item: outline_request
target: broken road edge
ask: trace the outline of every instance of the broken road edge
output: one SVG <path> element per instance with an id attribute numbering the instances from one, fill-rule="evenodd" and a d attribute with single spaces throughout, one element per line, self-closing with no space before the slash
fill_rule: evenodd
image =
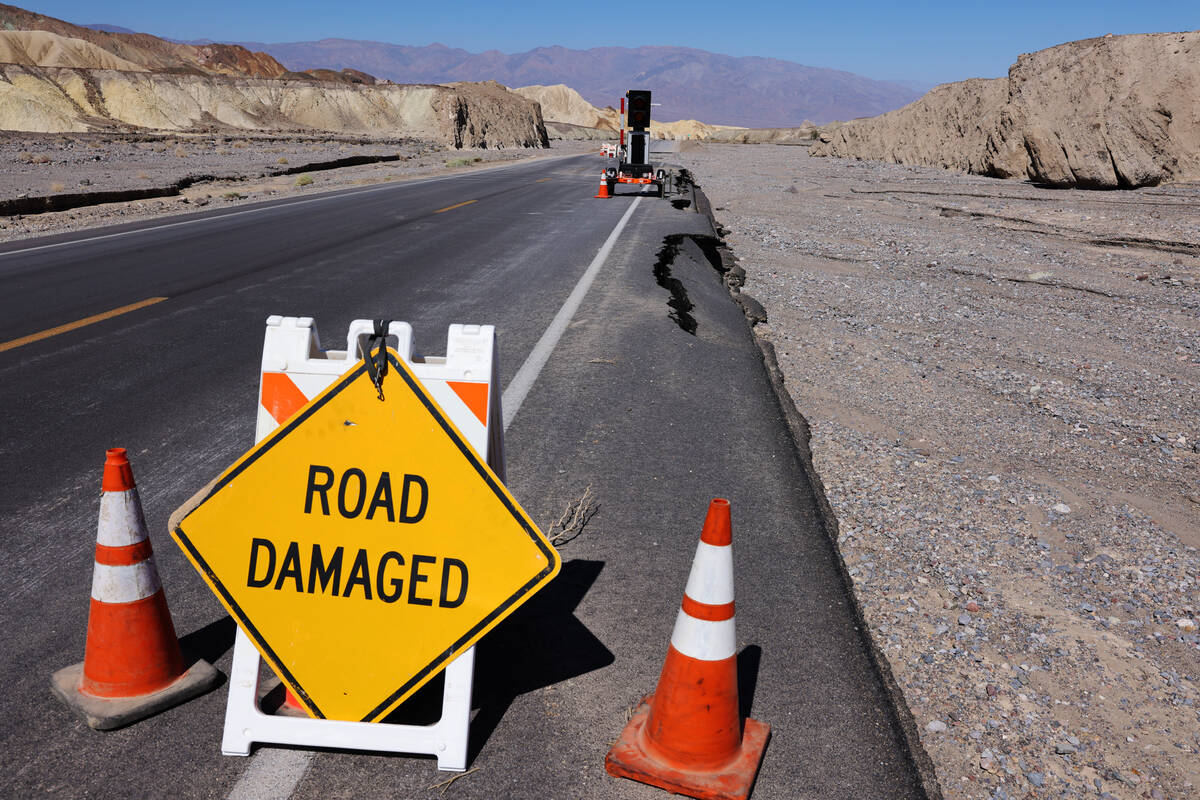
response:
<path id="1" fill-rule="evenodd" d="M 712 205 L 700 186 L 692 180 L 689 187 L 694 201 L 691 207 L 706 217 L 718 244 L 714 251 L 722 263 L 711 265 L 719 273 L 732 298 L 741 308 L 746 319 L 748 333 L 759 351 L 767 377 L 787 426 L 796 456 L 812 488 L 821 527 L 828 538 L 858 628 L 867 647 L 868 654 L 881 679 L 893 720 L 911 757 L 924 794 L 930 800 L 945 800 L 931 757 L 921 744 L 918 726 L 884 652 L 872 634 L 838 543 L 839 523 L 826 494 L 823 481 L 815 466 L 811 446 L 811 429 L 808 421 L 797 407 L 786 386 L 773 343 L 757 331 L 757 324 L 767 321 L 767 314 L 760 302 L 741 291 L 746 274 L 724 237 L 728 232 L 715 218 Z"/>

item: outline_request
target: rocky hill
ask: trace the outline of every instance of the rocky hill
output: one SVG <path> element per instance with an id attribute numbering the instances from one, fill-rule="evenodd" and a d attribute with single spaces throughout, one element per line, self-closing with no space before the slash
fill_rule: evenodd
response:
<path id="1" fill-rule="evenodd" d="M 421 47 L 342 39 L 327 39 L 314 42 L 242 44 L 269 53 L 289 67 L 359 68 L 382 78 L 403 82 L 437 82 L 492 79 L 509 86 L 566 84 L 574 88 L 590 103 L 598 107 L 614 105 L 629 88 L 649 88 L 655 92 L 655 118 L 664 122 L 695 118 L 714 124 L 759 127 L 798 126 L 808 119 L 820 123 L 887 112 L 918 98 L 921 93 L 898 83 L 873 80 L 847 72 L 818 68 L 778 59 L 730 56 L 682 47 L 607 47 L 578 50 L 548 46 L 513 55 L 494 51 L 474 53 L 437 44 Z"/>
<path id="2" fill-rule="evenodd" d="M 539 107 L 495 84 L 462 84 L 453 86 L 355 85 L 267 79 L 45 67 L 0 64 L 0 129 L 43 132 L 126 131 L 137 128 L 161 131 L 323 131 L 392 137 L 405 136 L 427 139 L 456 147 L 535 147 L 548 145 Z"/>
<path id="3" fill-rule="evenodd" d="M 116 55 L 82 39 L 67 37 L 44 31 L 18 31 L 0 30 L 0 62 L 30 66 L 71 67 L 108 69 L 130 71 L 145 71 L 145 67 Z"/>
<path id="4" fill-rule="evenodd" d="M 539 103 L 545 120 L 589 128 L 603 129 L 616 132 L 620 125 L 618 111 L 610 106 L 598 108 L 589 103 L 576 91 L 563 83 L 550 86 L 534 85 L 514 88 L 513 92 Z"/>
<path id="5" fill-rule="evenodd" d="M 590 104 L 574 88 L 561 84 L 550 86 L 536 85 L 516 88 L 512 91 L 540 104 L 545 121 L 574 127 L 595 130 L 595 134 L 588 134 L 583 138 L 610 138 L 620 129 L 620 113 L 610 105 L 600 109 Z M 668 122 L 661 122 L 651 119 L 650 132 L 653 137 L 665 139 L 702 139 L 744 130 L 736 127 L 713 125 L 694 120 L 679 120 Z M 564 138 L 578 138 L 572 135 Z"/>
<path id="6" fill-rule="evenodd" d="M 1054 187 L 1125 188 L 1153 185 L 1170 180 L 1200 180 L 1200 33 L 1196 32 L 1110 36 L 1067 43 L 1018 58 L 1005 79 L 963 81 L 937 87 L 913 104 L 878 117 L 855 121 L 823 134 L 812 154 L 938 166 L 989 176 L 1023 178 Z"/>
<path id="7" fill-rule="evenodd" d="M 382 136 L 423 138 L 456 147 L 548 146 L 539 106 L 493 82 L 441 86 L 377 83 L 372 75 L 352 69 L 291 72 L 272 58 L 236 45 L 174 43 L 145 34 L 116 33 L 87 28 L 0 4 L 0 129 L 33 132 L 126 131 L 136 129 L 167 131 L 321 131 Z"/>
<path id="8" fill-rule="evenodd" d="M 122 60 L 149 70 L 199 74 L 274 78 L 282 75 L 288 70 L 272 57 L 263 52 L 253 52 L 239 45 L 214 43 L 201 46 L 171 42 L 148 34 L 134 33 L 117 33 L 90 28 L 49 17 L 9 5 L 0 4 L 0 29 L 7 31 L 42 31 L 89 44 Z M 46 64 L 50 66 L 77 66 L 62 64 Z"/>

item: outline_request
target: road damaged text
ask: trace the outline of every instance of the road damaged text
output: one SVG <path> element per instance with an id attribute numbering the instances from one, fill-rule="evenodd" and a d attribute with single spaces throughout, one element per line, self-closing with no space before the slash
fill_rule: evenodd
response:
<path id="1" fill-rule="evenodd" d="M 408 559 L 396 551 L 386 551 L 376 558 L 365 549 L 357 549 L 351 560 L 341 545 L 330 554 L 314 543 L 304 559 L 300 543 L 293 541 L 288 543 L 281 559 L 275 544 L 268 539 L 251 538 L 247 584 L 251 588 L 266 588 L 349 598 L 357 595 L 367 600 L 377 599 L 389 604 L 403 599 L 410 605 L 456 608 L 466 600 L 469 578 L 467 563 L 455 558 L 413 553 Z M 435 582 L 440 586 L 435 600 L 432 586 L 423 585 Z M 407 576 L 407 595 L 404 589 Z"/>

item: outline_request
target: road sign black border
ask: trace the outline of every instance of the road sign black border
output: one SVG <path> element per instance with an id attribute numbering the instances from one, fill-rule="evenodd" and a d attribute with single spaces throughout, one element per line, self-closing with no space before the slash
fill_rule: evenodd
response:
<path id="1" fill-rule="evenodd" d="M 393 351 L 389 350 L 388 357 L 391 364 L 472 466 L 547 559 L 547 566 L 459 639 L 363 717 L 362 722 L 374 722 L 400 697 L 443 667 L 458 649 L 531 591 L 534 586 L 554 571 L 559 556 L 518 511 L 510 499 L 467 443 L 463 441 L 406 366 L 401 365 Z M 360 362 L 357 367 L 342 377 L 334 388 L 285 425 L 278 428 L 258 446 L 255 452 L 213 485 L 211 489 L 179 523 L 173 532 L 176 538 L 201 568 L 245 629 L 268 654 L 319 719 L 325 716 L 235 601 L 183 530 L 183 524 L 189 516 L 325 404 L 366 372 L 365 363 Z"/>

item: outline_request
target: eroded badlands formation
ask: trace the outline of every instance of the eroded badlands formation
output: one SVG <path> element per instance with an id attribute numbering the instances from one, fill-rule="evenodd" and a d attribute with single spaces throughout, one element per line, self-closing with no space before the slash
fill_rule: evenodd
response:
<path id="1" fill-rule="evenodd" d="M 1018 58 L 1005 79 L 973 80 L 941 85 L 913 104 L 877 117 L 855 121 L 823 134 L 811 154 L 942 167 L 996 177 L 1028 179 L 1051 187 L 1126 188 L 1155 185 L 1167 181 L 1200 181 L 1200 31 L 1193 32 L 1110 36 L 1067 43 Z"/>
<path id="2" fill-rule="evenodd" d="M 185 45 L 144 34 L 125 34 L 96 31 L 0 4 L 0 130 L 49 133 L 165 131 L 177 132 L 304 131 L 420 138 L 455 147 L 546 147 L 546 134 L 539 106 L 493 82 L 445 85 L 396 85 L 353 70 L 291 72 L 270 56 L 235 45 Z"/>

